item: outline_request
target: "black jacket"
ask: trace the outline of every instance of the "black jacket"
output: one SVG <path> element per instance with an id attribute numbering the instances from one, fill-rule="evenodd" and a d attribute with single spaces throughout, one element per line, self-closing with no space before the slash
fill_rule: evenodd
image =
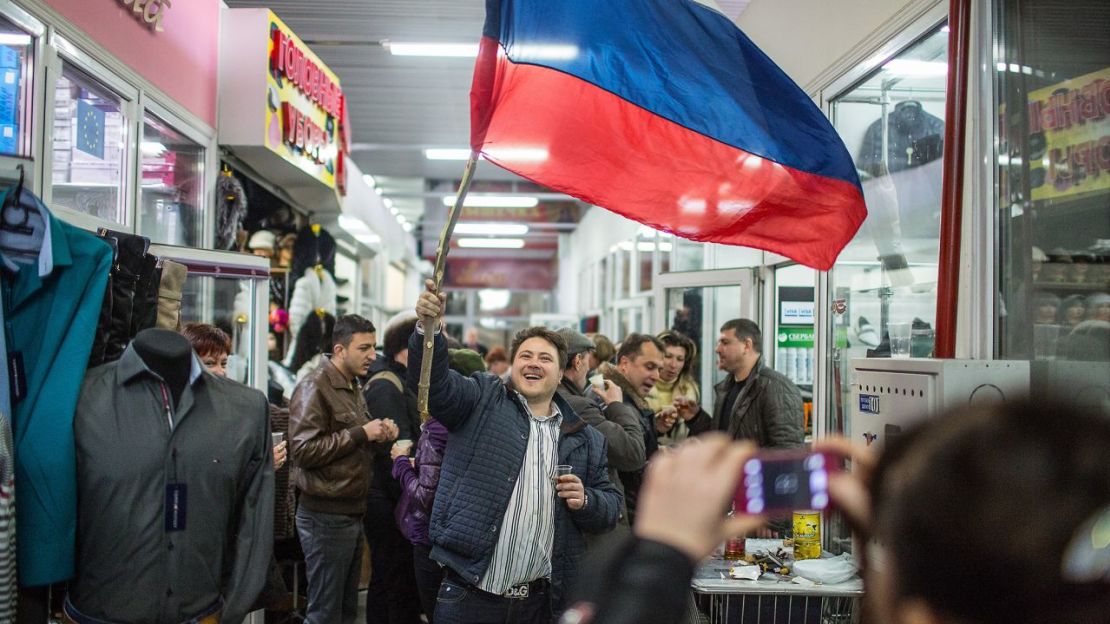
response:
<path id="1" fill-rule="evenodd" d="M 407 368 L 394 360 L 377 359 L 372 363 L 368 373 L 368 380 L 363 389 L 363 393 L 371 419 L 392 419 L 398 427 L 398 439 L 408 439 L 413 441 L 414 449 L 421 432 L 416 395 L 405 386 Z M 370 496 L 384 496 L 395 502 L 399 500 L 401 492 L 399 483 L 392 477 L 392 461 L 389 451 L 390 443 L 382 443 L 374 457 L 374 471 L 370 488 Z"/>

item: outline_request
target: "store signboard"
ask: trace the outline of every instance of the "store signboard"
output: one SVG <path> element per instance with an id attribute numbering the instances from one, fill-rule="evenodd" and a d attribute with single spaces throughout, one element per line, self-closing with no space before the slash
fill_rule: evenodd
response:
<path id="1" fill-rule="evenodd" d="M 172 0 L 117 0 L 124 6 L 129 8 L 134 18 L 157 32 L 163 32 L 165 29 L 163 22 L 167 11 L 172 7 Z"/>
<path id="2" fill-rule="evenodd" d="M 504 258 L 458 258 L 448 257 L 444 284 L 449 288 L 482 288 L 524 290 L 552 290 L 557 287 L 558 269 L 555 262 L 546 260 L 527 260 Z"/>
<path id="3" fill-rule="evenodd" d="M 1059 199 L 1093 192 L 1110 190 L 1110 67 L 1031 92 L 1028 97 L 1030 180 L 1033 200 Z"/>
<path id="4" fill-rule="evenodd" d="M 265 147 L 307 172 L 330 188 L 337 188 L 337 180 L 341 179 L 344 154 L 340 122 L 345 104 L 338 77 L 273 13 L 269 12 L 269 46 L 266 84 Z"/>

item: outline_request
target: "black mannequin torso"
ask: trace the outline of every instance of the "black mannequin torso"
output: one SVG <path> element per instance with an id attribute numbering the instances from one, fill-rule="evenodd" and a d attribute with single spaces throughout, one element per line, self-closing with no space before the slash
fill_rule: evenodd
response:
<path id="1" fill-rule="evenodd" d="M 172 396 L 174 406 L 178 405 L 192 370 L 192 346 L 188 339 L 176 332 L 158 328 L 152 328 L 140 331 L 132 341 L 136 352 L 151 370 L 161 377 L 167 385 Z"/>

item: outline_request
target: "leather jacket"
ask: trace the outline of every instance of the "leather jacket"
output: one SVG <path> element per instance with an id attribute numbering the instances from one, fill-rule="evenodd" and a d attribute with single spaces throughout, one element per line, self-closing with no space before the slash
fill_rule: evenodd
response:
<path id="1" fill-rule="evenodd" d="M 300 502 L 306 509 L 324 513 L 359 515 L 364 513 L 373 470 L 371 448 L 363 426 L 369 421 L 366 403 L 357 385 L 347 379 L 327 358 L 298 384 L 291 398 L 289 436 L 295 486 L 301 493 Z"/>

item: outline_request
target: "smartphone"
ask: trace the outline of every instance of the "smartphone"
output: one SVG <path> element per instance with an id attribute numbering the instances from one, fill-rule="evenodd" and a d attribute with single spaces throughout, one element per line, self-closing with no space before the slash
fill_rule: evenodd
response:
<path id="1" fill-rule="evenodd" d="M 281 432 L 275 432 L 271 434 L 272 443 L 271 446 L 276 446 L 285 440 L 285 433 Z"/>
<path id="2" fill-rule="evenodd" d="M 744 463 L 743 477 L 734 499 L 736 510 L 741 513 L 776 515 L 787 514 L 795 510 L 825 510 L 829 505 L 828 483 L 830 474 L 839 470 L 842 462 L 838 456 L 826 453 L 819 453 L 803 450 L 763 451 Z"/>

